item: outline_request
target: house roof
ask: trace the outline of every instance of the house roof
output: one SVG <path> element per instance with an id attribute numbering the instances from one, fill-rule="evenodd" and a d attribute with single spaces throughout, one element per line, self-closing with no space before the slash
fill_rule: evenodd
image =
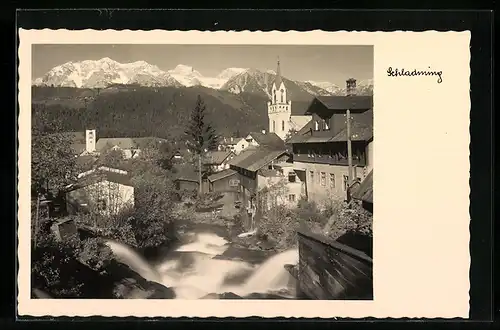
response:
<path id="1" fill-rule="evenodd" d="M 70 146 L 73 152 L 78 155 L 82 153 L 86 150 L 86 144 L 84 143 L 74 143 Z"/>
<path id="2" fill-rule="evenodd" d="M 248 170 L 254 172 L 260 169 L 272 161 L 280 157 L 281 155 L 286 154 L 286 150 L 272 150 L 265 148 L 256 148 L 258 149 L 249 150 L 240 154 L 237 160 L 236 157 L 230 162 L 230 165 Z M 240 156 L 245 156 L 243 157 L 239 157 Z"/>
<path id="3" fill-rule="evenodd" d="M 329 110 L 335 111 L 356 110 L 367 110 L 373 108 L 373 96 L 360 96 L 356 95 L 352 96 L 342 96 L 337 95 L 333 96 L 318 96 L 314 98 L 305 114 L 310 114 L 314 112 L 314 108 L 319 105 Z"/>
<path id="4" fill-rule="evenodd" d="M 237 172 L 231 169 L 225 169 L 225 170 L 215 173 L 209 176 L 208 175 L 208 180 L 211 182 L 217 181 L 230 176 L 237 174 Z"/>
<path id="5" fill-rule="evenodd" d="M 284 146 L 284 141 L 275 133 L 250 132 L 252 133 L 248 134 L 261 146 L 268 147 L 266 148 L 280 149 L 284 149 L 285 145 Z"/>
<path id="6" fill-rule="evenodd" d="M 155 142 L 164 142 L 168 140 L 154 137 L 142 137 L 130 138 L 126 137 L 124 138 L 99 138 L 96 143 L 96 151 L 102 151 L 107 147 L 111 147 L 116 146 L 122 149 L 138 149 L 146 147 L 151 144 Z"/>
<path id="7" fill-rule="evenodd" d="M 102 170 L 98 170 L 88 175 L 82 177 L 76 184 L 71 186 L 68 190 L 74 190 L 82 188 L 99 182 L 106 181 L 117 183 L 121 185 L 129 186 L 133 186 L 131 181 L 131 177 L 128 175 L 107 171 Z"/>
<path id="8" fill-rule="evenodd" d="M 210 151 L 205 154 L 204 159 L 204 164 L 209 165 L 220 165 L 232 155 L 234 154 L 233 152 L 229 151 Z"/>
<path id="9" fill-rule="evenodd" d="M 360 184 L 353 192 L 351 196 L 352 196 L 352 198 L 364 201 L 364 202 L 373 203 L 373 170 L 370 171 L 370 172 Z"/>
<path id="10" fill-rule="evenodd" d="M 373 137 L 373 110 L 369 110 L 362 113 L 355 113 L 351 115 L 352 119 L 351 124 L 351 141 L 370 141 Z M 347 141 L 347 127 L 341 130 L 335 136 L 326 136 L 324 137 L 312 136 L 313 125 L 313 120 L 311 120 L 298 132 L 287 141 L 288 144 L 301 143 L 311 143 L 334 142 L 340 142 Z"/>
<path id="11" fill-rule="evenodd" d="M 244 138 L 240 137 L 237 138 L 233 137 L 223 137 L 219 142 L 220 145 L 232 145 L 236 144 L 241 140 Z"/>
<path id="12" fill-rule="evenodd" d="M 93 168 L 96 162 L 96 158 L 94 156 L 90 155 L 84 155 L 76 158 L 76 164 L 80 169 L 84 171 L 89 170 Z"/>

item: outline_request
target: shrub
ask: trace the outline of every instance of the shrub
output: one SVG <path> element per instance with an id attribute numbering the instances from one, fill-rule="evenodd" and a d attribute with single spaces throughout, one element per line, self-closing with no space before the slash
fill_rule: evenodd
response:
<path id="1" fill-rule="evenodd" d="M 300 225 L 300 221 L 293 211 L 283 206 L 278 206 L 262 216 L 258 223 L 258 234 L 263 238 L 274 243 L 277 250 L 285 250 L 296 245 L 297 241 L 296 237 L 296 233 Z"/>
<path id="2" fill-rule="evenodd" d="M 109 247 L 99 238 L 90 238 L 83 241 L 79 255 L 80 260 L 86 265 L 92 269 L 102 274 L 105 272 L 105 269 L 110 263 L 113 258 L 113 253 Z"/>
<path id="3" fill-rule="evenodd" d="M 361 202 L 354 200 L 349 203 L 344 203 L 338 208 L 337 213 L 333 215 L 334 219 L 328 233 L 331 238 L 336 239 L 347 233 L 363 235 L 364 236 L 372 237 L 373 233 L 372 224 L 373 226 L 373 215 L 362 207 Z"/>

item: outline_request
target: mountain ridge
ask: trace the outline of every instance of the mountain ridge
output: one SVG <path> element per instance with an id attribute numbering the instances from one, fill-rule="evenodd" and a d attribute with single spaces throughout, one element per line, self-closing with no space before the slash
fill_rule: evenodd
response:
<path id="1" fill-rule="evenodd" d="M 127 63 L 120 63 L 107 57 L 98 60 L 70 61 L 54 67 L 41 77 L 33 79 L 32 85 L 39 86 L 86 88 L 106 88 L 113 85 L 138 85 L 146 87 L 187 87 L 200 86 L 219 90 L 228 91 L 234 94 L 238 94 L 243 92 L 256 93 L 269 98 L 272 83 L 276 77 L 275 71 L 271 70 L 262 71 L 254 68 L 226 68 L 214 77 L 204 76 L 194 68 L 180 63 L 173 69 L 165 71 L 145 61 L 138 61 Z M 299 100 L 308 99 L 307 95 L 337 95 L 346 91 L 332 83 L 327 82 L 303 81 L 292 80 L 282 76 L 293 100 L 294 96 Z M 369 94 L 373 85 L 360 85 L 359 90 Z"/>

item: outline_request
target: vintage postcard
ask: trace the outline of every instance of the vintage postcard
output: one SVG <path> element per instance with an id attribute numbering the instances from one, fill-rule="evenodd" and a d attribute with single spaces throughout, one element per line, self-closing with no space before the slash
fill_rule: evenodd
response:
<path id="1" fill-rule="evenodd" d="M 19 30 L 19 123 L 18 312 L 20 316 L 276 317 L 337 318 L 388 317 L 467 318 L 469 310 L 469 46 L 470 32 L 250 32 L 45 30 Z"/>

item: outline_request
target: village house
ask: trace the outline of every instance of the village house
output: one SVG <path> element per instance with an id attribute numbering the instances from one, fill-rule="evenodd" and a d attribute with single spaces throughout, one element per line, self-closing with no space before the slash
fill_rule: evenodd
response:
<path id="1" fill-rule="evenodd" d="M 312 120 L 288 141 L 292 146 L 294 168 L 306 182 L 306 193 L 308 200 L 316 202 L 320 207 L 331 200 L 347 200 L 349 181 L 347 134 L 347 110 L 350 110 L 350 128 L 352 152 L 353 177 L 351 182 L 361 181 L 367 176 L 373 166 L 373 101 L 372 96 L 359 96 L 353 95 L 349 92 L 355 89 L 355 81 L 348 80 L 348 96 L 316 96 L 308 108 L 307 113 L 312 115 Z"/>
<path id="2" fill-rule="evenodd" d="M 224 170 L 230 168 L 228 163 L 236 154 L 232 151 L 208 151 L 203 158 L 203 163 L 206 168 L 211 172 L 216 172 Z"/>
<path id="3" fill-rule="evenodd" d="M 292 110 L 292 102 L 284 81 L 281 75 L 280 61 L 278 60 L 277 64 L 276 77 L 271 89 L 271 100 L 267 102 L 269 123 L 268 121 L 269 132 L 278 135 L 281 140 L 285 141 L 291 131 L 298 131 L 311 120 L 311 115 L 302 113 Z"/>
<path id="4" fill-rule="evenodd" d="M 269 191 L 266 187 L 269 187 L 279 180 L 284 178 L 275 167 L 275 164 L 280 164 L 288 160 L 289 156 L 285 150 L 276 150 L 260 147 L 244 151 L 230 161 L 230 168 L 238 173 L 239 187 L 239 197 L 249 214 L 255 215 L 257 211 L 268 207 Z M 287 186 L 282 189 L 286 190 Z"/>
<path id="5" fill-rule="evenodd" d="M 86 173 L 78 179 L 77 183 L 67 187 L 66 192 L 66 207 L 69 214 L 84 213 L 90 213 L 104 215 L 115 215 L 125 208 L 134 206 L 134 187 L 130 180 L 130 176 L 124 171 L 103 167 Z"/>
<path id="6" fill-rule="evenodd" d="M 248 146 L 248 144 L 244 138 L 240 137 L 239 138 L 233 137 L 230 137 L 226 138 L 222 138 L 219 143 L 218 148 L 219 151 L 231 151 L 235 153 L 235 154 L 239 154 L 242 151 Z"/>
<path id="7" fill-rule="evenodd" d="M 265 147 L 269 149 L 285 149 L 285 145 L 283 141 L 276 133 L 266 132 L 266 130 L 262 130 L 261 132 L 253 132 L 249 133 L 245 139 L 248 144 L 248 147 Z"/>

